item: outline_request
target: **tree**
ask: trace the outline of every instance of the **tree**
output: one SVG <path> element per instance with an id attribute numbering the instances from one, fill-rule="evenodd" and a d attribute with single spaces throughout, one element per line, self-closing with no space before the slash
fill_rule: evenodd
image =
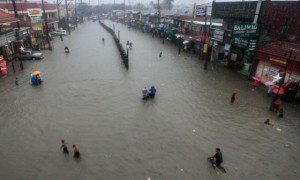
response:
<path id="1" fill-rule="evenodd" d="M 164 5 L 165 3 L 170 11 L 173 5 L 171 4 L 175 1 L 173 0 L 164 0 Z"/>

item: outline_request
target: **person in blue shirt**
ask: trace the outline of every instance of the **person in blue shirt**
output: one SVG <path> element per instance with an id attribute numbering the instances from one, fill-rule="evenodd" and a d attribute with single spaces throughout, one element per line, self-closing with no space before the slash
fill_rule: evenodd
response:
<path id="1" fill-rule="evenodd" d="M 151 98 L 155 98 L 156 90 L 157 89 L 153 86 L 152 86 L 149 91 L 150 91 L 150 96 Z"/>

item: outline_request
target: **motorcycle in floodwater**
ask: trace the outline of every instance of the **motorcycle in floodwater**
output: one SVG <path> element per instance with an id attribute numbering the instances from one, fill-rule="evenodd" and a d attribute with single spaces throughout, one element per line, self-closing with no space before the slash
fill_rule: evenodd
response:
<path id="1" fill-rule="evenodd" d="M 208 157 L 209 164 L 210 162 L 211 164 L 214 169 L 223 173 L 226 173 L 226 171 L 224 167 L 220 165 L 219 166 L 215 166 L 212 164 L 214 160 L 214 158 L 210 157 Z"/>

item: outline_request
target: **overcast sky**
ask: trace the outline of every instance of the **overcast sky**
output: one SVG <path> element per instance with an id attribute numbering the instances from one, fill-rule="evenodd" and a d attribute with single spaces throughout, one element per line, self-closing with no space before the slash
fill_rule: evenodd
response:
<path id="1" fill-rule="evenodd" d="M 124 3 L 124 0 L 94 0 L 90 0 L 90 3 L 93 4 L 98 4 L 98 1 L 99 1 L 100 4 L 104 3 L 106 4 L 111 3 L 115 3 L 113 2 L 120 4 L 120 3 Z M 139 3 L 148 4 L 152 1 L 155 3 L 157 3 L 157 0 L 129 0 L 125 0 L 125 3 L 128 4 L 134 4 Z M 190 3 L 195 3 L 200 4 L 205 3 L 205 0 L 176 0 L 173 2 L 177 4 L 183 3 L 192 4 Z M 89 2 L 89 0 L 81 0 L 84 2 Z M 210 2 L 213 0 L 206 0 L 206 2 Z M 163 0 L 160 0 L 160 2 L 163 2 Z"/>

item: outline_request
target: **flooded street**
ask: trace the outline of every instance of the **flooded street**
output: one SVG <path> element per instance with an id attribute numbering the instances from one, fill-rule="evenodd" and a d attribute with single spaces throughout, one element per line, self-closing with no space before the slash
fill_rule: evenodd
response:
<path id="1" fill-rule="evenodd" d="M 118 51 L 111 35 L 100 26 L 98 22 L 85 22 L 62 41 L 58 37 L 53 41 L 54 51 L 43 51 L 45 59 L 24 62 L 25 70 L 20 72 L 19 67 L 14 75 L 10 70 L 7 77 L 0 79 L 1 106 L 0 131 L 1 148 L 0 153 L 0 179 L 13 180 L 21 179 L 26 180 L 84 180 L 151 180 L 240 179 L 255 180 L 264 179 L 300 179 L 300 108 L 299 103 L 284 103 L 285 115 L 284 119 L 279 119 L 275 113 L 268 111 L 271 100 L 266 94 L 266 88 L 262 85 L 253 92 L 245 77 L 218 64 L 210 64 L 207 71 L 203 70 L 204 61 L 184 53 L 179 56 L 177 47 L 170 42 L 163 44 L 161 40 L 138 30 L 129 29 L 124 25 L 115 23 L 116 32 L 120 31 L 121 42 L 125 46 L 127 40 L 133 41 L 133 49 L 129 51 L 129 70 L 125 69 Z M 223 154 L 224 164 L 228 174 L 220 174 L 213 170 L 206 159 L 215 152 L 215 147 L 220 147 Z M 141 91 L 144 86 L 149 87 L 156 85 L 157 93 L 155 100 L 141 101 Z M 31 86 L 29 80 L 32 70 L 41 70 L 44 83 L 38 87 Z M 60 139 L 66 139 L 70 153 L 66 157 L 60 148 Z M 77 144 L 81 152 L 81 157 L 78 161 L 73 158 L 72 144 Z M 263 123 L 268 117 L 276 123 L 273 128 Z M 237 94 L 235 103 L 231 106 L 230 97 L 234 90 Z M 69 54 L 64 53 L 64 45 L 71 49 Z M 19 78 L 19 86 L 14 85 L 15 76 Z M 113 22 L 105 21 L 108 26 L 113 26 Z M 105 44 L 100 40 L 105 37 Z M 162 58 L 158 56 L 162 50 Z"/>

